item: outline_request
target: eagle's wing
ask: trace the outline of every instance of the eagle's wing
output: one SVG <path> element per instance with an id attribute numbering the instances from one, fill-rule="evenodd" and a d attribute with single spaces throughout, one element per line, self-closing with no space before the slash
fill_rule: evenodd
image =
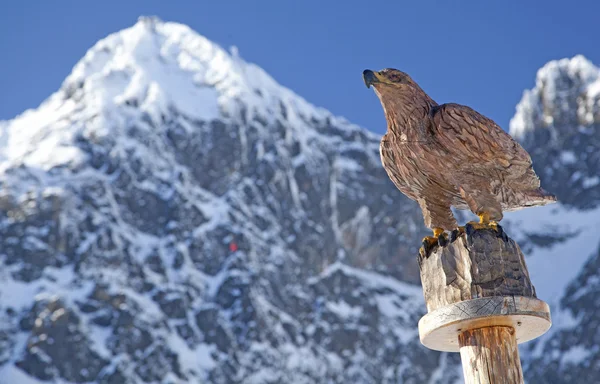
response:
<path id="1" fill-rule="evenodd" d="M 456 161 L 465 164 L 490 166 L 504 169 L 511 168 L 515 171 L 516 175 L 521 174 L 531 167 L 532 163 L 530 156 L 515 140 L 492 120 L 486 117 L 469 107 L 459 104 L 450 103 L 436 106 L 431 109 L 432 131 L 437 140 L 449 153 Z"/>
<path id="2" fill-rule="evenodd" d="M 380 143 L 380 156 L 383 167 L 391 180 L 399 190 L 410 198 L 416 199 L 416 196 L 406 180 L 406 174 L 399 161 L 398 149 L 397 144 L 393 138 L 389 138 L 387 134 L 383 136 L 383 137 Z"/>

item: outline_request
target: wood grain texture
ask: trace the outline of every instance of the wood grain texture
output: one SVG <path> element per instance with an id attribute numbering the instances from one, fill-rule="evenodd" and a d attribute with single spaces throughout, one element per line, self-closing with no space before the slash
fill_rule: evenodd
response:
<path id="1" fill-rule="evenodd" d="M 486 327 L 464 331 L 458 336 L 465 384 L 519 384 L 524 382 L 515 333 L 514 329 L 510 327 Z"/>
<path id="2" fill-rule="evenodd" d="M 536 297 L 535 289 L 531 282 L 522 252 L 516 242 L 508 237 L 504 233 L 486 229 L 474 230 L 467 225 L 467 235 L 462 236 L 445 246 L 436 248 L 427 258 L 419 257 L 419 265 L 423 290 L 428 312 L 447 305 L 476 298 L 499 296 L 511 296 Z"/>

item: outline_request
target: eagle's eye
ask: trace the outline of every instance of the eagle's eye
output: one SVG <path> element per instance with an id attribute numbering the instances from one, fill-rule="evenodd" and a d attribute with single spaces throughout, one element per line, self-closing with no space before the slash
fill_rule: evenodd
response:
<path id="1" fill-rule="evenodd" d="M 397 83 L 401 83 L 402 81 L 402 77 L 397 74 L 393 74 L 389 77 L 392 82 Z"/>
<path id="2" fill-rule="evenodd" d="M 408 78 L 408 76 L 402 72 L 398 70 L 390 68 L 386 68 L 382 70 L 379 73 L 385 76 L 386 82 L 389 84 L 393 84 L 400 85 L 409 83 Z"/>

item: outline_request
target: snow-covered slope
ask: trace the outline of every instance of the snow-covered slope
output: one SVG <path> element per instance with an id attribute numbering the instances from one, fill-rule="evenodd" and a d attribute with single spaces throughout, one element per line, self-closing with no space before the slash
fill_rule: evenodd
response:
<path id="1" fill-rule="evenodd" d="M 414 256 L 424 231 L 420 209 L 395 189 L 379 164 L 378 137 L 311 104 L 279 84 L 259 68 L 226 51 L 182 25 L 143 17 L 137 24 L 98 42 L 75 67 L 60 89 L 42 105 L 0 125 L 0 384 L 12 383 L 453 383 L 461 379 L 457 355 L 437 354 L 419 345 L 416 322 L 425 310 Z M 529 382 L 568 382 L 548 376 L 580 373 L 591 380 L 600 376 L 590 361 L 599 352 L 592 347 L 600 317 L 593 310 L 600 288 L 597 272 L 599 241 L 593 237 L 598 215 L 593 178 L 599 158 L 585 146 L 600 140 L 595 85 L 598 70 L 582 58 L 551 63 L 539 72 L 537 87 L 525 95 L 511 129 L 526 144 L 547 189 L 571 185 L 558 191 L 563 204 L 507 214 L 506 227 L 528 253 L 531 276 L 541 298 L 553 303 L 554 333 L 523 349 Z M 581 109 L 585 121 L 567 112 Z M 560 165 L 565 158 L 569 173 Z"/>

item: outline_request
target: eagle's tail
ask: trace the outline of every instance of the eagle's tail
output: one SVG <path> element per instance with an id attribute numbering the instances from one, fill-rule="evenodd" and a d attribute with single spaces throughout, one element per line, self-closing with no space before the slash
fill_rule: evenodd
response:
<path id="1" fill-rule="evenodd" d="M 535 190 L 529 191 L 525 194 L 530 198 L 527 205 L 530 206 L 541 206 L 551 204 L 557 202 L 557 197 L 553 194 L 547 191 L 540 187 Z"/>

